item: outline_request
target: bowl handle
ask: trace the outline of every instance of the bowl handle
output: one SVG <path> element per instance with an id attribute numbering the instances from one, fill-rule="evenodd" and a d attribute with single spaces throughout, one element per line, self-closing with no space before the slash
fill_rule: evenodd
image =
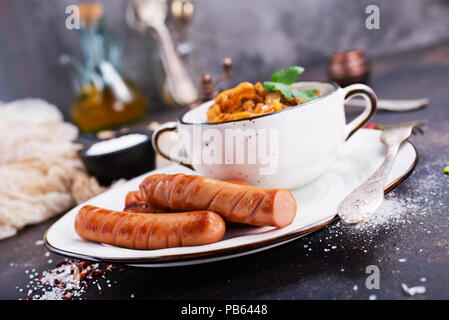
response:
<path id="1" fill-rule="evenodd" d="M 356 96 L 360 96 L 365 99 L 366 105 L 364 111 L 352 121 L 346 125 L 345 130 L 346 140 L 348 139 L 360 128 L 373 116 L 377 108 L 377 99 L 376 95 L 373 90 L 369 87 L 363 84 L 353 84 L 343 88 L 342 88 L 344 96 L 344 102 L 346 102 L 350 99 Z"/>
<path id="2" fill-rule="evenodd" d="M 193 170 L 192 166 L 188 161 L 187 157 L 177 156 L 172 152 L 169 154 L 164 153 L 159 146 L 159 139 L 163 133 L 169 132 L 177 130 L 178 124 L 177 122 L 168 122 L 163 124 L 156 129 L 153 134 L 152 139 L 152 143 L 154 150 L 158 153 L 164 158 L 168 160 L 185 166 Z"/>

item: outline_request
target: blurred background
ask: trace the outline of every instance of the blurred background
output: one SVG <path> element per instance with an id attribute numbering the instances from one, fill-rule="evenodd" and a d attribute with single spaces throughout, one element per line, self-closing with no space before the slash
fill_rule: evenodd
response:
<path id="1" fill-rule="evenodd" d="M 312 1 L 290 0 L 275 1 L 269 0 L 246 1 L 238 0 L 195 0 L 192 18 L 184 27 L 192 53 L 196 75 L 193 80 L 198 83 L 198 75 L 207 72 L 213 75 L 221 75 L 220 61 L 225 57 L 232 58 L 235 75 L 229 81 L 229 86 L 244 80 L 254 81 L 268 79 L 271 73 L 280 68 L 296 65 L 307 67 L 325 63 L 332 53 L 353 48 L 362 48 L 370 58 L 444 42 L 449 39 L 449 0 L 419 0 L 415 1 L 399 0 L 352 1 L 342 0 L 318 0 Z M 66 7 L 75 2 L 67 0 L 0 0 L 0 101 L 8 101 L 24 97 L 40 97 L 58 106 L 66 118 L 74 96 L 68 72 L 59 62 L 60 54 L 68 54 L 82 60 L 77 30 L 69 30 L 64 26 L 67 18 Z M 138 31 L 127 23 L 125 16 L 128 0 L 104 0 L 104 23 L 107 30 L 115 34 L 122 48 L 122 71 L 139 86 L 150 101 L 149 112 L 155 112 L 165 108 L 158 86 L 157 75 L 161 68 L 157 56 L 157 43 L 150 34 Z M 369 30 L 365 27 L 366 7 L 372 3 L 380 8 L 380 30 Z"/>

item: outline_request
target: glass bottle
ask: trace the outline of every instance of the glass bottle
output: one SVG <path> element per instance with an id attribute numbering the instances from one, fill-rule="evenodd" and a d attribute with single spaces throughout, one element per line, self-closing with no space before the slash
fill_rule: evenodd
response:
<path id="1" fill-rule="evenodd" d="M 79 32 L 80 45 L 84 64 L 66 55 L 61 56 L 61 62 L 70 66 L 72 81 L 76 95 L 70 109 L 70 115 L 73 122 L 79 127 L 82 132 L 95 132 L 100 130 L 113 128 L 143 118 L 149 101 L 135 83 L 121 74 L 121 50 L 114 36 L 105 29 L 104 24 L 102 3 L 79 3 L 81 25 Z"/>

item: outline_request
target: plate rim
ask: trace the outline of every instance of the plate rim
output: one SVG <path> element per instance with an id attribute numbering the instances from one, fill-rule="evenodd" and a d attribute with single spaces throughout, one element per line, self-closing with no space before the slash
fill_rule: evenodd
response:
<path id="1" fill-rule="evenodd" d="M 268 247 L 282 244 L 282 242 L 288 242 L 304 236 L 321 229 L 339 219 L 337 215 L 325 222 L 313 226 L 309 228 L 291 232 L 287 234 L 278 236 L 278 237 L 240 245 L 228 248 L 219 249 L 203 252 L 184 254 L 176 254 L 168 256 L 160 256 L 148 258 L 113 258 L 109 257 L 101 258 L 96 257 L 85 254 L 81 254 L 57 248 L 51 245 L 47 239 L 47 233 L 57 222 L 65 216 L 65 213 L 47 229 L 43 239 L 45 247 L 51 252 L 69 257 L 74 258 L 97 262 L 108 263 L 127 264 L 140 265 L 151 264 L 155 265 L 158 264 L 162 265 L 169 262 L 185 262 L 191 260 L 212 258 L 213 257 L 221 257 L 229 255 L 238 255 L 244 252 L 253 253 L 251 252 L 263 247 Z M 415 155 L 413 162 L 407 170 L 399 177 L 393 181 L 384 188 L 384 194 L 388 193 L 394 189 L 407 179 L 415 170 L 419 160 L 419 154 L 416 147 L 412 142 L 407 140 L 413 148 Z"/>

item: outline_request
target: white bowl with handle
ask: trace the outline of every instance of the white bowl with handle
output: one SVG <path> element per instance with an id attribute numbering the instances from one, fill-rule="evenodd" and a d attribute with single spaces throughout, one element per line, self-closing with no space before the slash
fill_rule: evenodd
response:
<path id="1" fill-rule="evenodd" d="M 187 111 L 179 117 L 177 122 L 169 122 L 160 126 L 153 134 L 153 145 L 156 151 L 165 158 L 192 168 L 200 174 L 219 179 L 244 179 L 255 185 L 273 188 L 285 188 L 292 189 L 304 186 L 324 173 L 331 165 L 338 150 L 353 133 L 364 125 L 376 111 L 377 99 L 372 89 L 363 84 L 355 84 L 342 88 L 332 82 L 303 81 L 292 85 L 293 89 L 302 90 L 318 89 L 321 95 L 314 100 L 273 113 L 259 115 L 251 118 L 215 123 L 207 123 L 207 111 L 214 102 L 213 100 L 204 103 L 192 110 Z M 344 105 L 346 101 L 356 95 L 365 98 L 366 104 L 362 113 L 350 122 L 346 124 Z M 164 143 L 163 135 L 171 131 L 178 132 L 178 140 L 175 144 Z"/>

